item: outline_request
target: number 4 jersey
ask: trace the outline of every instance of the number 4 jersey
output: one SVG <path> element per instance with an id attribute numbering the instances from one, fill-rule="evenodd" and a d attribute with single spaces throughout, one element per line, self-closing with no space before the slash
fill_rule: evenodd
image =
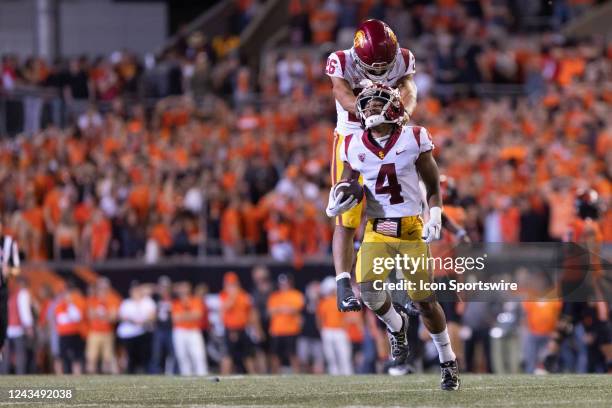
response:
<path id="1" fill-rule="evenodd" d="M 422 196 L 419 186 L 419 178 L 415 163 L 420 154 L 432 150 L 434 146 L 428 131 L 424 127 L 414 126 L 405 126 L 397 128 L 382 147 L 369 135 L 369 131 L 362 132 L 345 137 L 340 150 L 341 161 L 348 162 L 352 169 L 362 174 L 366 200 L 366 215 L 368 219 L 377 218 L 390 218 L 420 215 L 422 211 Z"/>

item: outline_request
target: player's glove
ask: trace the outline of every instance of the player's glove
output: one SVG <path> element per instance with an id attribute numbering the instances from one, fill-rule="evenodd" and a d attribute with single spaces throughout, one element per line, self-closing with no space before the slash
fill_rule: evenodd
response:
<path id="1" fill-rule="evenodd" d="M 369 88 L 374 86 L 375 85 L 373 81 L 369 79 L 365 79 L 365 78 L 359 82 L 359 86 L 363 89 Z"/>
<path id="2" fill-rule="evenodd" d="M 336 194 L 336 188 L 342 185 L 343 183 L 339 183 L 331 188 L 329 196 L 328 204 L 326 210 L 326 214 L 330 217 L 334 217 L 340 215 L 354 207 L 358 204 L 359 200 L 351 195 L 345 199 L 344 195 L 344 191 Z M 344 184 L 348 185 L 348 183 L 344 183 Z"/>
<path id="3" fill-rule="evenodd" d="M 422 237 L 426 243 L 429 243 L 440 238 L 441 224 L 442 226 L 441 216 L 442 212 L 440 207 L 431 207 L 430 209 L 428 222 L 424 225 L 423 230 Z"/>

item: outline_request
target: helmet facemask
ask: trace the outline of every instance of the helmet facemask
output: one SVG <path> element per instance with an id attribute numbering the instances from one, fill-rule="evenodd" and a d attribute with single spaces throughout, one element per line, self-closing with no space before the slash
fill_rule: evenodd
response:
<path id="1" fill-rule="evenodd" d="M 392 69 L 395 63 L 395 60 L 389 63 L 383 62 L 377 62 L 369 65 L 362 61 L 357 54 L 353 48 L 353 57 L 357 64 L 358 70 L 366 77 L 371 80 L 375 82 L 381 82 L 385 81 Z"/>
<path id="2" fill-rule="evenodd" d="M 357 97 L 357 110 L 362 126 L 366 129 L 370 129 L 384 123 L 389 123 L 398 124 L 402 121 L 404 114 L 404 109 L 401 100 L 394 90 L 382 87 L 373 87 L 375 88 L 366 89 Z M 380 102 L 377 106 L 373 106 L 373 102 Z M 371 113 L 374 109 L 377 113 Z M 379 107 L 382 103 L 382 108 Z"/>

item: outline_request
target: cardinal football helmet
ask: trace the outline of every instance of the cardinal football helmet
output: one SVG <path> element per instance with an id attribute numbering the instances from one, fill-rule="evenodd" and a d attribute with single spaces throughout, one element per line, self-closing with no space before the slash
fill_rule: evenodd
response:
<path id="1" fill-rule="evenodd" d="M 395 35 L 389 26 L 380 20 L 370 19 L 362 23 L 358 28 L 355 34 L 353 46 L 351 50 L 358 67 L 366 77 L 377 82 L 384 80 L 393 67 L 399 46 Z"/>

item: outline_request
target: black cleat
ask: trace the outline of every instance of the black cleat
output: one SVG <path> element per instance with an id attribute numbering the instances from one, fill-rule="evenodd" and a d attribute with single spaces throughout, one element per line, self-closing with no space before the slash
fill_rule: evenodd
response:
<path id="1" fill-rule="evenodd" d="M 458 365 L 456 360 L 445 362 L 440 364 L 441 370 L 441 389 L 444 390 L 451 391 L 458 390 L 460 386 L 460 380 L 458 376 Z"/>
<path id="2" fill-rule="evenodd" d="M 393 332 L 387 329 L 387 333 L 390 341 L 391 349 L 391 355 L 392 359 L 389 365 L 388 372 L 392 375 L 401 375 L 405 374 L 409 371 L 408 364 L 408 357 L 410 353 L 407 335 L 409 321 L 408 316 L 404 308 L 394 303 L 393 306 L 401 316 L 403 322 L 401 329 L 397 332 Z"/>
<path id="3" fill-rule="evenodd" d="M 360 300 L 354 295 L 349 278 L 343 278 L 338 280 L 337 281 L 337 306 L 339 311 L 344 312 L 355 311 L 359 311 L 362 309 Z"/>

